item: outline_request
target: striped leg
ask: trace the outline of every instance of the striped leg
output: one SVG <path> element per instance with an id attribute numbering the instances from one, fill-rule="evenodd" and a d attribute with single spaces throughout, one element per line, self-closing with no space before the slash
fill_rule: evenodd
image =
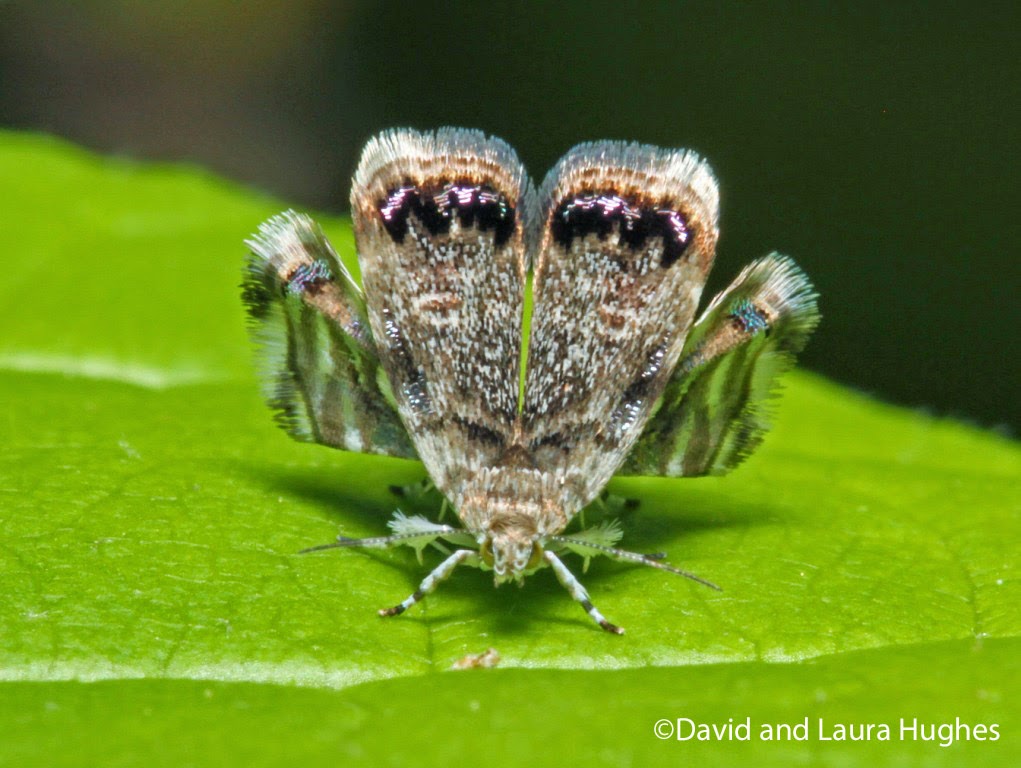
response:
<path id="1" fill-rule="evenodd" d="M 379 616 L 392 616 L 399 615 L 418 602 L 435 589 L 439 583 L 447 578 L 458 565 L 465 564 L 478 566 L 483 562 L 476 551 L 465 549 L 455 551 L 429 574 L 423 580 L 416 591 L 401 603 L 391 608 L 379 610 Z"/>
<path id="2" fill-rule="evenodd" d="M 553 552 L 546 550 L 543 555 L 545 559 L 552 567 L 559 581 L 567 590 L 573 599 L 580 603 L 589 616 L 606 631 L 617 634 L 624 634 L 624 629 L 609 622 L 589 600 L 587 591 L 584 587 Z"/>

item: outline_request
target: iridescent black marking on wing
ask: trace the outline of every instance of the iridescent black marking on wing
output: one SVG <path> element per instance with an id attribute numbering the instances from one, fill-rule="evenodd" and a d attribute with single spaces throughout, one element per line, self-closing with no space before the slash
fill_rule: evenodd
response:
<path id="1" fill-rule="evenodd" d="M 448 234 L 455 216 L 463 227 L 474 227 L 483 232 L 493 231 L 495 247 L 503 246 L 515 231 L 515 210 L 505 195 L 486 185 L 463 180 L 456 183 L 432 183 L 427 187 L 416 186 L 410 181 L 388 193 L 377 205 L 385 228 L 396 243 L 403 243 L 408 231 L 409 216 L 417 219 L 432 236 Z"/>
<path id="2" fill-rule="evenodd" d="M 621 470 L 622 474 L 689 476 L 724 473 L 743 461 L 761 442 L 770 422 L 769 400 L 776 394 L 778 376 L 793 366 L 796 356 L 819 321 L 815 292 L 807 278 L 790 259 L 774 254 L 749 265 L 726 290 L 716 297 L 694 327 L 659 406 Z"/>
<path id="3" fill-rule="evenodd" d="M 692 242 L 692 235 L 684 214 L 669 207 L 669 203 L 662 207 L 637 198 L 626 199 L 610 192 L 600 193 L 589 190 L 562 201 L 553 213 L 550 223 L 552 238 L 562 247 L 569 249 L 573 241 L 594 233 L 602 241 L 614 233 L 619 241 L 634 251 L 646 247 L 650 239 L 659 239 L 662 244 L 661 267 L 668 268 L 682 256 Z M 626 260 L 621 266 L 626 268 Z"/>
<path id="4" fill-rule="evenodd" d="M 638 437 L 679 356 L 713 258 L 716 238 L 717 190 L 710 169 L 693 153 L 667 151 L 645 146 L 604 143 L 576 147 L 551 171 L 543 187 L 545 229 L 535 267 L 534 300 L 521 426 L 535 464 L 567 488 L 564 511 L 569 517 L 595 496 L 615 472 Z"/>
<path id="5" fill-rule="evenodd" d="M 295 438 L 343 449 L 414 458 L 416 454 L 395 409 L 381 387 L 381 372 L 360 292 L 317 224 L 304 215 L 288 212 L 268 220 L 249 244 L 251 250 L 242 290 L 252 336 L 258 347 L 265 395 L 278 423 Z"/>

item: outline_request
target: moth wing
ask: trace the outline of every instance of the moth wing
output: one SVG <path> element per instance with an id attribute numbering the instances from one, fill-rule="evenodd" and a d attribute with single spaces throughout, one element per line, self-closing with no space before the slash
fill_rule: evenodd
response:
<path id="1" fill-rule="evenodd" d="M 623 474 L 690 476 L 726 473 L 752 453 L 762 440 L 770 421 L 770 403 L 777 395 L 777 378 L 791 367 L 819 320 L 815 291 L 806 276 L 788 257 L 772 254 L 748 265 L 728 288 L 716 296 L 690 332 L 680 363 L 669 381 L 658 408 L 621 470 Z"/>
<path id="2" fill-rule="evenodd" d="M 404 129 L 382 133 L 367 144 L 356 172 L 352 195 L 352 210 L 370 326 L 399 411 L 419 455 L 438 488 L 452 499 L 480 469 L 495 466 L 511 441 L 518 408 L 521 331 L 526 264 L 524 232 L 534 194 L 515 152 L 505 143 L 476 131 L 442 129 L 427 134 Z"/>
<path id="3" fill-rule="evenodd" d="M 536 467 L 555 474 L 562 489 L 561 508 L 570 516 L 595 496 L 616 471 L 635 444 L 679 357 L 714 257 L 718 231 L 718 188 L 710 168 L 694 152 L 665 150 L 643 145 L 603 142 L 576 146 L 550 171 L 539 194 L 543 205 L 534 278 L 534 300 L 522 414 L 523 435 Z"/>
<path id="4" fill-rule="evenodd" d="M 346 450 L 415 458 L 415 450 L 386 391 L 386 385 L 368 326 L 362 294 L 317 223 L 305 215 L 289 211 L 264 222 L 257 235 L 247 242 L 251 251 L 242 288 L 252 336 L 259 352 L 264 393 L 278 423 L 295 438 Z"/>

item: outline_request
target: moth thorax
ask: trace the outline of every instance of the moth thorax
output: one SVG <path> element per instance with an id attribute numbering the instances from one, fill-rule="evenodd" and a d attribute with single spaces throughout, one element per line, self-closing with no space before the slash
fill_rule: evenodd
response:
<path id="1" fill-rule="evenodd" d="M 541 564 L 542 552 L 535 520 L 532 516 L 519 512 L 510 511 L 494 515 L 486 529 L 480 552 L 484 562 L 494 570 L 496 584 L 512 580 L 520 583 L 525 575 L 536 569 Z"/>

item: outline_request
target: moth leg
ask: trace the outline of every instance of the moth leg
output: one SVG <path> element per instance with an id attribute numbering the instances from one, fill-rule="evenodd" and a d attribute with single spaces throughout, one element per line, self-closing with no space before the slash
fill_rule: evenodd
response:
<path id="1" fill-rule="evenodd" d="M 452 552 L 438 540 L 434 540 L 430 542 L 428 544 L 443 555 L 447 556 Z M 418 552 L 419 558 L 419 562 L 422 563 L 421 555 L 421 551 Z"/>
<path id="2" fill-rule="evenodd" d="M 388 487 L 389 492 L 401 498 L 406 498 L 414 502 L 418 502 L 429 493 L 435 489 L 435 487 L 430 478 L 427 477 L 419 481 L 404 485 L 399 485 L 393 484 Z"/>
<path id="3" fill-rule="evenodd" d="M 416 506 L 424 506 L 426 499 L 430 494 L 439 492 L 432 480 L 427 477 L 421 481 L 403 486 L 397 485 L 389 485 L 389 491 L 396 496 L 408 499 L 410 503 Z M 445 496 L 441 496 L 440 508 L 437 519 L 441 521 L 445 518 L 447 512 L 451 507 L 450 503 Z"/>
<path id="4" fill-rule="evenodd" d="M 544 558 L 552 567 L 560 583 L 569 593 L 573 599 L 579 602 L 589 616 L 606 631 L 616 634 L 624 634 L 624 629 L 609 622 L 591 602 L 585 588 L 554 553 L 548 550 L 543 553 Z"/>
<path id="5" fill-rule="evenodd" d="M 446 497 L 443 497 L 438 515 L 438 519 L 442 521 L 445 517 L 448 510 L 452 508 L 449 502 Z"/>
<path id="6" fill-rule="evenodd" d="M 394 616 L 402 613 L 412 606 L 420 601 L 428 594 L 435 590 L 439 583 L 449 577 L 457 565 L 466 564 L 478 567 L 482 562 L 477 552 L 465 548 L 454 552 L 422 580 L 418 588 L 407 598 L 399 604 L 390 608 L 379 610 L 379 616 Z"/>
<path id="7" fill-rule="evenodd" d="M 596 498 L 596 503 L 605 511 L 610 514 L 619 515 L 626 511 L 630 511 L 639 507 L 640 503 L 639 499 L 617 495 L 605 490 Z"/>
<path id="8" fill-rule="evenodd" d="M 579 526 L 583 530 L 587 529 L 586 509 L 598 509 L 602 514 L 617 517 L 621 517 L 637 508 L 640 504 L 640 500 L 617 495 L 605 490 L 594 499 L 589 506 L 581 509 L 577 514 Z"/>

